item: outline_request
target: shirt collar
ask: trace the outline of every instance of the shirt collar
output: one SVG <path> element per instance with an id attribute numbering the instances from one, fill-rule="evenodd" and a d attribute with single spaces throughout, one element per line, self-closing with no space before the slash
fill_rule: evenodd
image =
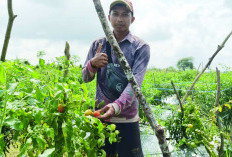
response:
<path id="1" fill-rule="evenodd" d="M 133 36 L 130 31 L 129 32 L 125 37 L 124 39 L 119 42 L 120 43 L 121 43 L 127 40 L 128 40 L 131 44 L 134 40 Z M 107 41 L 108 41 L 107 37 L 106 40 Z"/>
<path id="2" fill-rule="evenodd" d="M 130 31 L 129 32 L 122 41 L 119 42 L 125 42 L 123 41 L 128 40 L 131 44 L 133 41 L 133 37 Z"/>

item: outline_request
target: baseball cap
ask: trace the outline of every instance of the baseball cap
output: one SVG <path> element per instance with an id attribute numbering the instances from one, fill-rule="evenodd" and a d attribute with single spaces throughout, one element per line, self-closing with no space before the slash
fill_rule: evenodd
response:
<path id="1" fill-rule="evenodd" d="M 129 10 L 130 11 L 133 13 L 134 9 L 133 11 L 133 6 L 131 1 L 129 0 L 117 0 L 113 1 L 110 5 L 110 10 L 117 4 L 124 4 Z"/>

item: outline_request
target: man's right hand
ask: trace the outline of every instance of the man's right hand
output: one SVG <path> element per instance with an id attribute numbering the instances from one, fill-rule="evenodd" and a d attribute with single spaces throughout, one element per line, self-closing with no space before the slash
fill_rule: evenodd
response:
<path id="1" fill-rule="evenodd" d="M 108 57 L 106 53 L 102 53 L 101 51 L 102 47 L 102 45 L 100 42 L 99 45 L 95 55 L 90 61 L 91 64 L 93 68 L 98 68 L 105 67 L 108 63 Z"/>

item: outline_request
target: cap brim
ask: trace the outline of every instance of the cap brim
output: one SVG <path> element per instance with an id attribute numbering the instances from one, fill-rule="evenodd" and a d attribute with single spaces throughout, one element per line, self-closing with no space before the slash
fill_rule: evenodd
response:
<path id="1" fill-rule="evenodd" d="M 128 9 L 128 10 L 132 12 L 132 11 L 129 4 L 122 0 L 116 0 L 118 1 L 114 1 L 112 4 L 111 2 L 110 9 L 113 9 L 111 8 L 118 4 L 124 4 Z"/>

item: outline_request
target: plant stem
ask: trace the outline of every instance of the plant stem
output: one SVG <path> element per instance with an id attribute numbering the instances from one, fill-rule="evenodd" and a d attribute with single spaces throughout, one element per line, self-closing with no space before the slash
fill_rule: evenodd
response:
<path id="1" fill-rule="evenodd" d="M 4 94 L 4 105 L 3 112 L 0 123 L 0 135 L 2 133 L 2 129 L 4 120 L 6 115 L 6 109 L 8 97 L 7 91 L 5 89 Z M 6 86 L 6 85 L 5 84 L 5 86 Z"/>
<path id="2" fill-rule="evenodd" d="M 175 93 L 179 102 L 179 103 L 181 110 L 181 130 L 183 134 L 184 137 L 186 137 L 186 129 L 183 125 L 184 111 L 180 98 L 180 97 L 177 91 L 176 90 L 175 86 L 172 80 L 171 83 L 173 87 Z"/>

